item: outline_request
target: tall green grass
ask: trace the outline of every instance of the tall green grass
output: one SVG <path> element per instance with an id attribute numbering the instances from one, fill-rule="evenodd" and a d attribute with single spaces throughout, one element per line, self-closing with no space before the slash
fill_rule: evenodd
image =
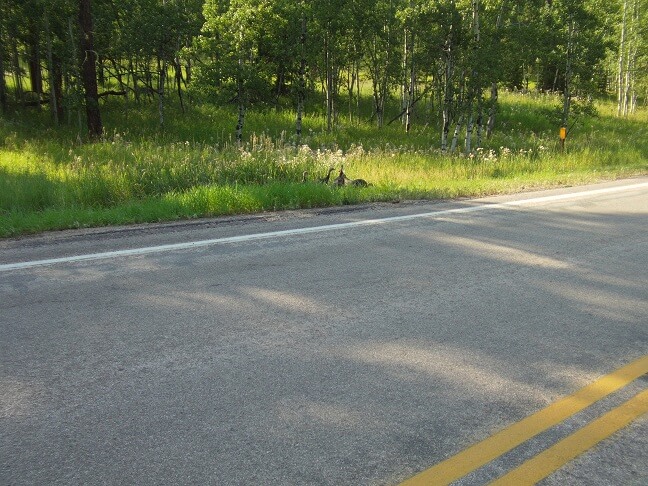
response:
<path id="1" fill-rule="evenodd" d="M 611 104 L 599 105 L 600 116 L 577 120 L 569 136 L 565 153 L 559 150 L 557 138 L 558 126 L 553 114 L 557 100 L 549 95 L 503 94 L 496 134 L 471 153 L 442 154 L 438 149 L 439 129 L 420 123 L 407 135 L 397 122 L 378 131 L 368 119 L 340 123 L 331 133 L 325 131 L 323 117 L 313 114 L 304 119 L 304 138 L 298 143 L 293 134 L 295 114 L 289 110 L 269 110 L 249 113 L 246 124 L 248 136 L 240 148 L 232 139 L 232 128 L 236 122 L 234 110 L 204 105 L 193 107 L 186 115 L 171 107 L 167 110 L 165 127 L 159 128 L 156 107 L 144 106 L 133 108 L 118 104 L 104 106 L 106 137 L 98 143 L 85 143 L 73 127 L 51 128 L 46 112 L 32 113 L 13 118 L 0 118 L 0 236 L 5 237 L 46 230 L 235 214 L 274 210 L 420 198 L 442 198 L 483 195 L 648 173 L 648 117 L 645 111 L 628 119 L 615 118 Z M 350 178 L 364 178 L 373 184 L 366 188 L 334 188 L 311 182 L 325 174 L 329 166 L 343 167 Z M 304 172 L 308 173 L 307 183 L 301 182 Z"/>

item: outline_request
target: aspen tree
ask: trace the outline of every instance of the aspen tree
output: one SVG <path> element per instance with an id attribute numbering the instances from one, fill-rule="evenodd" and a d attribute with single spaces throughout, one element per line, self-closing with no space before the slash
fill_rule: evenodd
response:
<path id="1" fill-rule="evenodd" d="M 397 5 L 396 0 L 376 1 L 376 6 L 369 16 L 368 34 L 365 39 L 366 65 L 371 78 L 373 105 L 373 114 L 376 118 L 377 127 L 381 128 L 384 124 L 385 106 L 390 90 L 395 86 L 398 67 L 398 55 L 396 51 L 398 40 L 397 30 L 394 21 Z"/>
<path id="2" fill-rule="evenodd" d="M 301 145 L 304 106 L 306 91 L 306 71 L 307 65 L 306 50 L 307 28 L 307 16 L 305 0 L 300 0 L 300 35 L 299 40 L 300 56 L 298 76 L 297 101 L 296 120 L 295 128 L 296 132 L 297 143 Z"/>

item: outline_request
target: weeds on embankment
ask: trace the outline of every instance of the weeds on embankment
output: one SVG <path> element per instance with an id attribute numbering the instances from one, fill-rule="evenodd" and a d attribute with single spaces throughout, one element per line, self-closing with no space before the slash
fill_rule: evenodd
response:
<path id="1" fill-rule="evenodd" d="M 399 126 L 384 127 L 381 131 L 364 122 L 340 127 L 330 134 L 324 131 L 318 116 L 305 120 L 307 134 L 299 144 L 286 135 L 291 129 L 292 115 L 288 112 L 250 114 L 248 128 L 252 134 L 240 148 L 234 143 L 225 127 L 234 126 L 233 115 L 220 108 L 198 107 L 186 115 L 177 114 L 163 131 L 156 127 L 154 110 L 147 115 L 144 107 L 127 114 L 107 110 L 107 126 L 118 126 L 100 142 L 85 145 L 72 129 L 52 130 L 35 114 L 29 123 L 0 118 L 0 236 L 5 237 L 56 229 L 161 221 L 277 210 L 412 199 L 429 199 L 476 196 L 586 182 L 648 173 L 648 118 L 645 113 L 623 120 L 613 117 L 609 106 L 601 105 L 599 117 L 585 120 L 576 125 L 563 152 L 558 149 L 557 129 L 551 125 L 547 99 L 510 94 L 502 103 L 497 133 L 472 153 L 443 154 L 437 148 L 437 133 L 425 126 L 405 135 Z M 371 187 L 331 187 L 315 182 L 331 167 L 343 167 L 349 178 L 363 178 L 371 183 Z"/>

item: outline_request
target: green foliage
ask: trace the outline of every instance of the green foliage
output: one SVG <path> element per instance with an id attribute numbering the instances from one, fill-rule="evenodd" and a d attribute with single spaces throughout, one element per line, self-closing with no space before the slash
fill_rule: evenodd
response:
<path id="1" fill-rule="evenodd" d="M 120 94 L 137 103 L 157 101 L 160 111 L 173 95 L 186 105 L 185 94 L 196 103 L 208 101 L 222 105 L 295 108 L 301 92 L 302 67 L 307 81 L 305 89 L 311 102 L 321 101 L 321 92 L 328 92 L 334 122 L 338 122 L 346 105 L 351 117 L 359 115 L 360 79 L 373 90 L 373 118 L 386 123 L 402 109 L 398 104 L 425 96 L 436 104 L 426 117 L 416 113 L 412 119 L 439 129 L 445 116 L 455 123 L 473 111 L 476 118 L 486 119 L 485 111 L 497 106 L 482 93 L 493 84 L 527 90 L 564 91 L 570 64 L 570 94 L 583 98 L 614 89 L 617 51 L 624 0 L 529 0 L 460 0 L 432 2 L 427 0 L 298 0 L 139 0 L 107 1 L 93 1 L 95 48 L 99 56 L 100 91 L 107 97 Z M 52 85 L 59 84 L 59 123 L 82 125 L 84 115 L 78 70 L 79 58 L 77 15 L 78 3 L 72 0 L 8 0 L 0 4 L 0 62 L 7 74 L 3 97 L 14 110 L 23 105 L 51 100 Z M 632 51 L 633 97 L 647 93 L 648 33 L 645 20 L 648 7 L 646 0 L 630 0 Z M 43 71 L 43 93 L 33 93 L 39 71 Z"/>
<path id="2" fill-rule="evenodd" d="M 648 172 L 648 131 L 645 116 L 619 122 L 610 103 L 599 106 L 599 117 L 583 116 L 568 137 L 566 154 L 558 153 L 557 126 L 550 115 L 557 98 L 547 94 L 532 95 L 501 93 L 501 129 L 486 145 L 467 156 L 447 157 L 431 144 L 435 135 L 429 130 L 417 129 L 404 136 L 399 126 L 376 129 L 369 121 L 326 132 L 322 117 L 308 117 L 303 145 L 295 146 L 286 132 L 295 114 L 288 112 L 251 112 L 249 123 L 254 132 L 237 148 L 228 128 L 234 117 L 226 108 L 202 107 L 182 116 L 180 109 L 170 110 L 170 122 L 162 132 L 157 125 L 155 109 L 133 111 L 124 119 L 122 109 L 105 110 L 107 127 L 128 126 L 125 130 L 110 129 L 105 140 L 91 144 L 78 144 L 75 130 L 47 130 L 47 114 L 36 114 L 27 122 L 21 117 L 12 120 L 0 119 L 0 235 L 7 236 L 49 229 L 164 220 L 366 202 L 481 195 Z M 314 182 L 331 166 L 342 167 L 350 178 L 364 178 L 373 184 L 367 188 L 346 187 L 338 189 Z M 300 182 L 306 170 L 307 183 Z"/>
<path id="3" fill-rule="evenodd" d="M 8 0 L 0 3 L 0 105 L 0 210 L 3 235 L 54 227 L 148 220 L 417 197 L 444 197 L 479 194 L 591 176 L 593 170 L 616 175 L 646 171 L 646 145 L 641 112 L 617 124 L 610 105 L 596 105 L 599 95 L 621 94 L 636 108 L 648 96 L 648 0 L 478 0 L 429 1 L 425 0 L 132 0 L 92 2 L 102 116 L 108 133 L 97 143 L 85 144 L 84 95 L 78 66 L 85 58 L 79 47 L 78 2 L 71 0 Z M 343 165 L 350 176 L 372 180 L 372 188 L 335 190 L 321 185 L 300 183 L 304 171 L 321 177 L 330 165 Z M 569 127 L 568 154 L 556 154 L 556 133 L 560 122 Z M 241 128 L 244 114 L 246 136 L 235 141 L 235 126 Z M 297 105 L 302 118 L 303 132 L 296 134 Z M 494 131 L 486 136 L 486 120 L 494 121 Z M 627 44 L 620 46 L 621 31 L 626 32 Z M 458 148 L 442 154 L 438 146 Z M 500 93 L 505 87 L 519 94 Z"/>

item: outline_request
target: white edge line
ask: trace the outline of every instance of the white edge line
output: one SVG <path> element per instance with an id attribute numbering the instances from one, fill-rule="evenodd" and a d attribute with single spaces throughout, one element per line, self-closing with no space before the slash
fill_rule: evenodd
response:
<path id="1" fill-rule="evenodd" d="M 416 219 L 438 217 L 453 214 L 458 214 L 544 203 L 624 191 L 648 187 L 648 182 L 623 186 L 618 186 L 579 192 L 531 198 L 505 202 L 458 208 L 408 215 L 358 221 L 305 228 L 301 228 L 205 240 L 114 251 L 96 253 L 66 257 L 38 260 L 0 265 L 0 272 L 65 263 L 113 258 L 203 247 L 218 244 L 238 243 L 272 238 L 330 231 L 357 227 L 391 223 Z"/>

